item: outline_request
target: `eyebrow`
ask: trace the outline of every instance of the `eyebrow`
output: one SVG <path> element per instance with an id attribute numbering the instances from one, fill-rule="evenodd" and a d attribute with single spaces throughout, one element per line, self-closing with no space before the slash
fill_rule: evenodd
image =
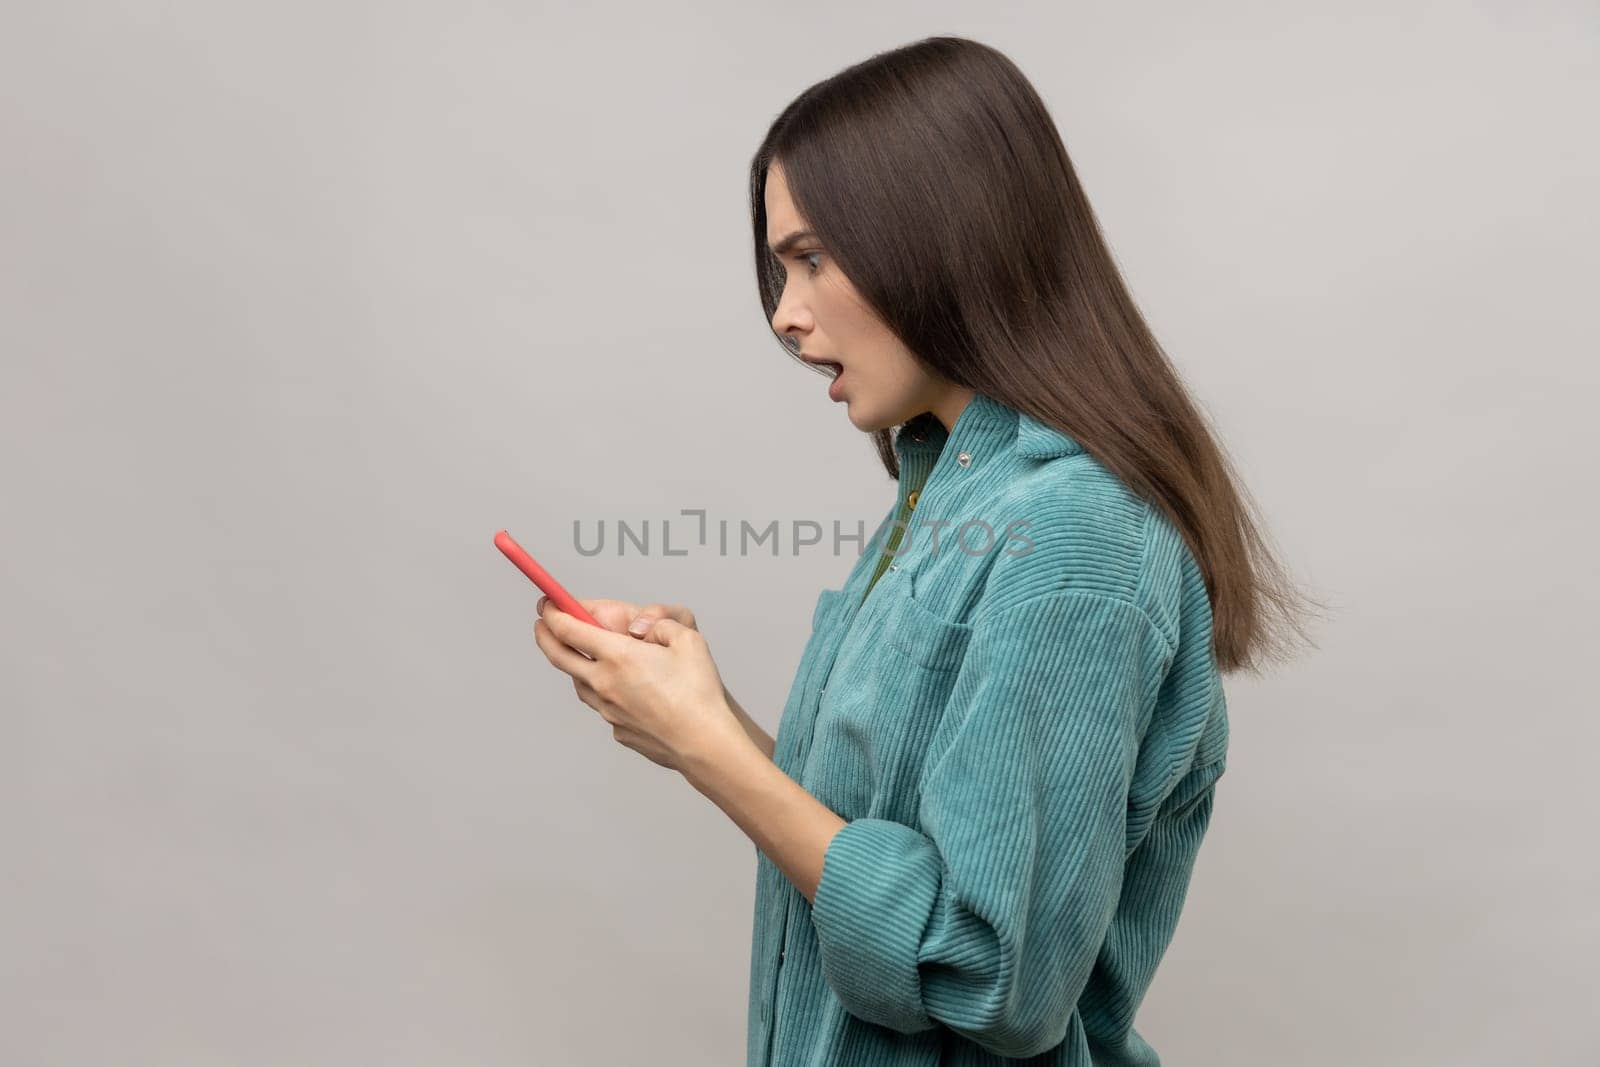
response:
<path id="1" fill-rule="evenodd" d="M 774 255 L 782 256 L 805 238 L 813 238 L 818 235 L 808 229 L 791 232 L 770 249 Z"/>

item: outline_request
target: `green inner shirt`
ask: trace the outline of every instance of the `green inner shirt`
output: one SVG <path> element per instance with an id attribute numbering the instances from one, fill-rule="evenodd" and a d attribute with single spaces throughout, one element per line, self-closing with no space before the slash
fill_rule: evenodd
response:
<path id="1" fill-rule="evenodd" d="M 894 552 L 899 546 L 908 525 L 911 514 L 918 500 L 922 486 L 926 479 L 926 471 L 914 485 L 897 511 L 896 520 L 885 542 L 885 550 L 881 556 L 874 572 L 867 584 L 863 599 L 868 595 L 878 579 L 887 569 L 894 557 Z"/>

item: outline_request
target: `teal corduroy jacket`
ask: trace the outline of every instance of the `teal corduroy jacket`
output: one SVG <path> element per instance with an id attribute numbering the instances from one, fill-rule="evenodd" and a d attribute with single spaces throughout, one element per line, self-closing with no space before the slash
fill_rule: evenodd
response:
<path id="1" fill-rule="evenodd" d="M 1228 725 L 1203 578 L 1177 529 L 1066 435 L 979 393 L 947 431 L 937 423 L 897 436 L 901 493 L 840 587 L 822 590 L 776 737 L 775 762 L 847 823 L 830 842 L 812 904 L 758 848 L 749 994 L 749 1067 L 849 1064 L 865 1067 L 993 1063 L 1034 1056 L 1041 1065 L 1156 1065 L 1159 1056 L 1133 1027 L 1134 1016 L 1175 930 L 1227 753 Z M 922 485 L 892 567 L 867 588 L 906 494 Z"/>

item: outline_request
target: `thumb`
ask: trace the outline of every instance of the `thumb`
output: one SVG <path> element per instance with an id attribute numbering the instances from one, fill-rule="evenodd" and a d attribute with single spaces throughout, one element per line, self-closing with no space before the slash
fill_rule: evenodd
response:
<path id="1" fill-rule="evenodd" d="M 628 632 L 634 636 L 643 637 L 649 632 L 654 624 L 658 621 L 659 617 L 647 612 L 642 612 L 629 623 Z"/>
<path id="2" fill-rule="evenodd" d="M 666 646 L 671 645 L 678 635 L 690 629 L 670 617 L 656 619 L 647 633 L 642 636 L 648 642 Z"/>

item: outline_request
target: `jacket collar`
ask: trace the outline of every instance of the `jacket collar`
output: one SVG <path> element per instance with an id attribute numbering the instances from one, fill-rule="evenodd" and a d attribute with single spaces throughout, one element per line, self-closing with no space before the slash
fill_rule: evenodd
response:
<path id="1" fill-rule="evenodd" d="M 1070 455 L 1083 450 L 1081 444 L 1069 435 L 982 393 L 976 393 L 959 415 L 954 426 L 948 430 L 929 412 L 907 422 L 895 438 L 894 447 L 900 457 L 941 452 L 953 440 L 958 449 L 970 452 L 1009 448 L 1024 456 L 1041 459 Z"/>
<path id="2" fill-rule="evenodd" d="M 1047 425 L 1026 414 L 1019 413 L 1016 443 L 1016 448 L 1019 453 L 1035 458 L 1049 458 L 1069 455 L 1083 451 L 1083 447 L 1076 439 L 1064 432 Z"/>

